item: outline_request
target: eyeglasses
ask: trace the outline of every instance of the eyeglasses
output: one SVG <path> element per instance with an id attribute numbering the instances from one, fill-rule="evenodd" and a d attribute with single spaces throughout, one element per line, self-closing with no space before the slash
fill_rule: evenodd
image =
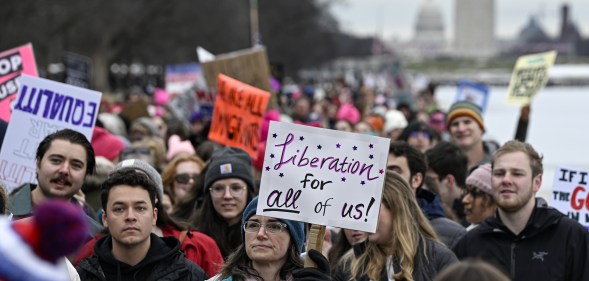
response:
<path id="1" fill-rule="evenodd" d="M 193 181 L 196 181 L 199 175 L 200 174 L 196 174 L 180 173 L 182 174 L 177 174 L 174 178 L 174 180 L 178 183 L 183 184 L 188 184 L 191 178 Z"/>
<path id="2" fill-rule="evenodd" d="M 265 224 L 259 223 L 261 222 L 251 221 L 247 221 L 243 224 L 243 228 L 245 232 L 254 233 L 260 232 L 259 231 L 262 226 L 264 227 L 266 232 L 269 233 L 274 234 L 279 233 L 281 232 L 283 228 L 287 228 L 287 224 L 280 222 L 269 222 Z"/>
<path id="3" fill-rule="evenodd" d="M 220 184 L 216 184 L 209 188 L 212 196 L 216 197 L 220 197 L 224 195 L 228 188 L 231 194 L 231 195 L 236 196 L 241 195 L 247 187 L 239 184 L 224 185 Z"/>
<path id="4" fill-rule="evenodd" d="M 486 193 L 482 191 L 478 188 L 474 187 L 468 187 L 463 190 L 463 197 L 468 196 L 466 195 L 471 195 L 473 198 L 482 196 L 486 194 Z"/>

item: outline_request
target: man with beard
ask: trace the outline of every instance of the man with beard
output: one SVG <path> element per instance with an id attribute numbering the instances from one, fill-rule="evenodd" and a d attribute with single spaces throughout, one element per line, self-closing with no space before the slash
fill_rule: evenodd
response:
<path id="1" fill-rule="evenodd" d="M 514 280 L 589 280 L 589 232 L 577 222 L 545 204 L 538 204 L 535 194 L 541 186 L 543 173 L 542 158 L 531 145 L 517 141 L 509 141 L 496 151 L 492 159 L 492 194 L 498 206 L 496 216 L 488 218 L 478 227 L 468 232 L 453 249 L 459 259 L 478 258 L 491 262 Z"/>
<path id="2" fill-rule="evenodd" d="M 63 129 L 48 135 L 40 142 L 36 152 L 36 172 L 38 184 L 27 183 L 20 186 L 11 193 L 9 200 L 9 209 L 15 219 L 30 217 L 34 209 L 42 202 L 49 199 L 60 199 L 69 200 L 79 205 L 74 196 L 82 187 L 85 177 L 94 173 L 95 167 L 95 154 L 90 142 L 82 133 L 69 129 Z M 87 215 L 90 228 L 89 238 L 100 231 L 103 227 Z"/>

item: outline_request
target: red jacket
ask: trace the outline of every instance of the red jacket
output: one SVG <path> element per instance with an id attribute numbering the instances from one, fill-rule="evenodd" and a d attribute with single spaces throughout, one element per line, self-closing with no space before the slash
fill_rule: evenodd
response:
<path id="1" fill-rule="evenodd" d="M 186 258 L 201 267 L 209 277 L 216 275 L 219 271 L 224 262 L 223 258 L 218 247 L 213 239 L 203 233 L 191 230 L 187 232 L 181 244 L 181 249 L 184 253 Z M 103 233 L 99 233 L 86 243 L 76 258 L 75 263 L 76 264 L 83 259 L 94 255 L 94 245 L 98 239 L 104 235 Z M 181 232 L 180 230 L 168 226 L 162 229 L 163 236 L 172 236 L 178 238 Z"/>

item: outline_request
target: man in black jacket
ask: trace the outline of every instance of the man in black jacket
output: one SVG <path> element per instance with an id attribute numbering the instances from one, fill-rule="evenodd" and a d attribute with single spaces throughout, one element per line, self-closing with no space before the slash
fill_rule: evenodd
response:
<path id="1" fill-rule="evenodd" d="M 206 279 L 206 275 L 202 269 L 185 258 L 180 250 L 180 243 L 175 237 L 167 237 L 161 238 L 151 233 L 153 227 L 156 223 L 158 209 L 154 207 L 156 198 L 156 186 L 145 174 L 132 168 L 125 168 L 114 172 L 103 184 L 101 198 L 104 212 L 102 219 L 110 234 L 98 240 L 94 249 L 96 254 L 79 262 L 77 269 L 81 280 L 196 280 L 201 281 Z"/>
<path id="2" fill-rule="evenodd" d="M 540 204 L 534 196 L 542 184 L 542 158 L 531 145 L 517 141 L 509 141 L 496 151 L 492 160 L 492 194 L 498 206 L 496 216 L 487 219 L 478 227 L 468 232 L 453 250 L 459 259 L 472 258 L 481 258 L 492 263 L 511 277 L 513 281 L 526 280 L 589 280 L 589 232 L 577 222 L 544 204 Z"/>

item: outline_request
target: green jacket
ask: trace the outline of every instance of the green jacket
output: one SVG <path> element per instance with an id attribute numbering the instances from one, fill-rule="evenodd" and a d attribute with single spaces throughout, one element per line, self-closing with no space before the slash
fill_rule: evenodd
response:
<path id="1" fill-rule="evenodd" d="M 33 210 L 31 191 L 38 186 L 28 183 L 22 185 L 18 187 L 10 194 L 9 199 L 8 209 L 13 215 L 13 219 L 16 220 L 32 216 L 32 208 Z M 86 215 L 86 217 L 89 227 L 90 233 L 88 234 L 92 237 L 98 233 L 103 229 L 103 226 L 90 217 Z M 77 203 L 76 199 L 72 198 L 71 201 Z"/>

